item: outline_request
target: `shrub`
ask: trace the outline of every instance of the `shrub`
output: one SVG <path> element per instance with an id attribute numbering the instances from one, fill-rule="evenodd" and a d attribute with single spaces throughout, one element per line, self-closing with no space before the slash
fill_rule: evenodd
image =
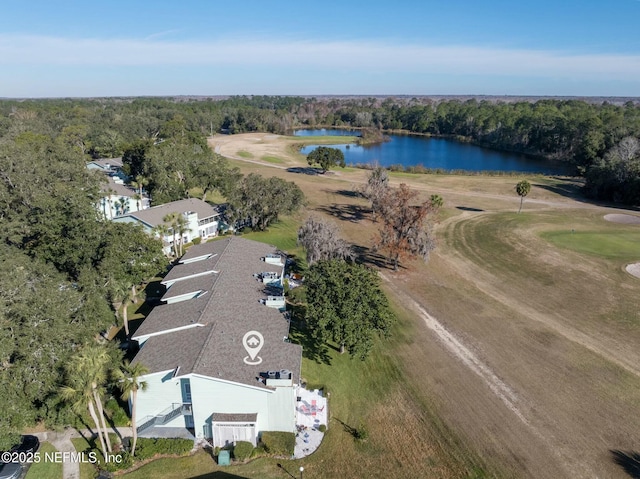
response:
<path id="1" fill-rule="evenodd" d="M 254 448 L 252 453 L 252 457 L 258 457 L 265 456 L 267 453 L 263 443 L 258 445 L 258 446 Z"/>
<path id="2" fill-rule="evenodd" d="M 99 467 L 102 470 L 109 472 L 115 472 L 119 470 L 125 470 L 133 466 L 134 458 L 130 456 L 128 452 L 122 451 L 124 452 L 115 453 L 109 457 L 109 462 L 104 462 L 104 458 L 99 455 L 101 461 Z M 119 456 L 119 459 L 116 457 Z"/>
<path id="3" fill-rule="evenodd" d="M 250 457 L 251 457 L 254 448 L 253 444 L 247 441 L 238 441 L 235 445 L 233 450 L 233 454 L 236 459 L 240 461 L 244 461 Z"/>
<path id="4" fill-rule="evenodd" d="M 121 450 L 122 449 L 122 445 L 120 437 L 117 434 L 113 433 L 109 433 L 108 436 L 109 442 L 112 447 L 112 450 L 117 451 Z"/>
<path id="5" fill-rule="evenodd" d="M 266 431 L 262 433 L 261 440 L 266 452 L 272 455 L 284 455 L 289 456 L 293 455 L 295 446 L 295 433 L 283 432 Z"/>
<path id="6" fill-rule="evenodd" d="M 359 427 L 353 431 L 353 436 L 356 440 L 360 442 L 364 442 L 368 439 L 369 435 L 368 431 L 362 422 Z"/>
<path id="7" fill-rule="evenodd" d="M 189 439 L 169 438 L 138 438 L 136 449 L 136 458 L 140 460 L 144 460 L 152 457 L 158 454 L 185 455 L 193 449 L 193 441 Z"/>
<path id="8" fill-rule="evenodd" d="M 202 240 L 201 237 L 195 237 L 194 239 L 193 237 L 192 243 L 193 245 L 197 245 L 201 243 Z"/>
<path id="9" fill-rule="evenodd" d="M 326 432 L 327 428 L 327 426 L 323 424 L 321 424 L 318 428 L 319 431 L 323 433 Z"/>
<path id="10" fill-rule="evenodd" d="M 130 419 L 126 411 L 118 401 L 114 398 L 110 398 L 106 403 L 104 408 L 107 415 L 116 426 L 130 426 Z"/>

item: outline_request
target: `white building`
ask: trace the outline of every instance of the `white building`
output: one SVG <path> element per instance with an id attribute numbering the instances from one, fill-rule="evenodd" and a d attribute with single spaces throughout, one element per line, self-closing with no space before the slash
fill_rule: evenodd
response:
<path id="1" fill-rule="evenodd" d="M 147 390 L 138 392 L 137 419 L 139 433 L 167 437 L 188 429 L 197 437 L 209 439 L 216 447 L 241 440 L 256 443 L 262 431 L 296 432 L 296 389 L 300 376 L 302 347 L 288 342 L 289 324 L 283 313 L 283 302 L 274 307 L 267 306 L 267 297 L 283 299 L 282 284 L 285 260 L 272 246 L 238 237 L 232 237 L 192 247 L 162 281 L 168 289 L 162 299 L 166 303 L 155 307 L 132 337 L 142 346 L 133 362 L 145 365 L 151 371 L 143 378 L 147 383 Z"/>
<path id="2" fill-rule="evenodd" d="M 114 219 L 121 216 L 149 208 L 149 200 L 146 196 L 141 196 L 134 190 L 124 185 L 122 181 L 112 176 L 108 176 L 108 182 L 102 186 L 102 196 L 100 200 L 99 208 L 106 219 Z"/>
<path id="3" fill-rule="evenodd" d="M 199 199 L 191 198 L 160 205 L 138 211 L 134 211 L 114 219 L 114 221 L 140 223 L 149 234 L 156 234 L 157 228 L 163 225 L 170 229 L 162 236 L 165 253 L 169 254 L 173 246 L 174 233 L 169 224 L 164 221 L 168 215 L 175 214 L 183 215 L 187 223 L 181 235 L 176 230 L 175 239 L 178 244 L 184 244 L 192 242 L 194 238 L 200 238 L 204 241 L 218 235 L 218 219 L 220 215 L 217 208 Z"/>
<path id="4" fill-rule="evenodd" d="M 127 177 L 122 170 L 122 159 L 120 158 L 93 160 L 87 164 L 87 169 L 103 173 L 106 177 L 107 181 L 102 185 L 101 189 L 102 195 L 98 207 L 106 219 L 112 219 L 132 212 L 136 212 L 150 207 L 150 202 L 148 196 L 133 189 L 125 185 Z"/>

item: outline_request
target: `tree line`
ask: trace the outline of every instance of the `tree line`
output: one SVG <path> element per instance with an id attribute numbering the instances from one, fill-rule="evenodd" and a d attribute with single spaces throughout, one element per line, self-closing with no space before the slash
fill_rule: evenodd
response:
<path id="1" fill-rule="evenodd" d="M 66 377 L 64 367 L 78 350 L 88 344 L 95 344 L 99 332 L 107 330 L 116 320 L 113 314 L 126 296 L 143 282 L 165 268 L 166 260 L 161 250 L 161 243 L 133 225 L 104 221 L 97 208 L 101 177 L 87 170 L 83 154 L 57 138 L 38 132 L 24 131 L 11 138 L 0 138 L 0 261 L 6 273 L 0 279 L 0 380 L 4 386 L 0 395 L 0 406 L 5 412 L 0 417 L 0 449 L 11 445 L 20 430 L 41 420 L 48 424 L 74 424 L 73 411 L 58 392 Z"/>
<path id="2" fill-rule="evenodd" d="M 190 147 L 202 143 L 203 137 L 220 132 L 235 133 L 262 131 L 283 134 L 299 127 L 329 126 L 362 128 L 368 131 L 382 130 L 445 136 L 500 150 L 520 152 L 567 163 L 590 182 L 585 191 L 598 199 L 629 201 L 626 187 L 614 178 L 607 156 L 624 138 L 640 138 L 640 106 L 630 101 L 621 106 L 604 102 L 599 104 L 576 100 L 501 101 L 475 100 L 432 100 L 428 98 L 398 98 L 324 99 L 295 97 L 240 96 L 217 100 L 210 99 L 198 100 L 161 98 L 34 100 L 0 100 L 0 137 L 12 137 L 30 131 L 47 135 L 88 157 L 115 157 L 173 138 Z M 184 181 L 171 182 L 168 178 L 159 178 L 153 185 L 162 196 L 170 197 L 189 187 Z M 153 153 L 153 168 L 167 166 L 171 159 L 170 153 L 159 149 Z M 593 178 L 604 170 L 612 178 L 606 185 L 594 184 Z M 171 169 L 171 174 L 180 179 L 181 169 Z M 634 166 L 625 170 L 636 178 Z"/>
<path id="3" fill-rule="evenodd" d="M 116 115 L 121 105 L 116 101 L 56 101 L 0 102 L 0 261 L 6 274 L 0 276 L 0 380 L 4 386 L 0 394 L 0 450 L 9 449 L 23 429 L 42 421 L 48 426 L 78 424 L 78 407 L 84 420 L 104 422 L 101 400 L 104 394 L 120 394 L 106 376 L 122 366 L 122 355 L 112 342 L 105 344 L 100 335 L 114 324 L 127 324 L 126 308 L 143 290 L 145 282 L 165 270 L 169 261 L 162 252 L 162 242 L 133 224 L 108 222 L 98 207 L 105 175 L 85 168 L 92 156 L 122 154 L 136 191 L 149 190 L 155 204 L 184 198 L 195 192 L 204 199 L 214 190 L 230 200 L 229 213 L 233 218 L 250 218 L 250 227 L 263 230 L 280 215 L 296 210 L 305 202 L 301 190 L 291 182 L 249 175 L 246 179 L 207 147 L 204 136 L 183 117 Z M 83 369 L 86 361 L 99 355 L 100 361 L 91 371 Z"/>

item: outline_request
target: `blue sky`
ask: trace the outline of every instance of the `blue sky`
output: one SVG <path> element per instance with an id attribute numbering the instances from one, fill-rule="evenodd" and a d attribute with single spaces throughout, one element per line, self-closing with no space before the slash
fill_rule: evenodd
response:
<path id="1" fill-rule="evenodd" d="M 135 0 L 79 1 L 3 0 L 0 18 L 0 97 L 285 94 L 308 95 L 336 94 L 391 95 L 467 94 L 514 95 L 640 96 L 640 0 L 575 1 L 569 0 L 505 1 L 501 0 L 345 1 L 304 2 L 300 1 Z"/>

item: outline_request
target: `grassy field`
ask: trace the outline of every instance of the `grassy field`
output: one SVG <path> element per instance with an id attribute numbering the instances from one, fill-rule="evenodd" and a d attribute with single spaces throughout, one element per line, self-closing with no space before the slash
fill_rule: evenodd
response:
<path id="1" fill-rule="evenodd" d="M 365 180 L 366 170 L 338 169 L 324 175 L 300 174 L 290 167 L 305 166 L 304 158 L 289 148 L 301 138 L 238 135 L 242 145 L 221 145 L 233 153 L 246 150 L 259 159 L 269 155 L 284 160 L 284 165 L 233 160 L 243 173 L 253 172 L 297 182 L 308 200 L 303 213 L 271 227 L 267 233 L 249 233 L 247 237 L 271 243 L 301 258 L 304 252 L 295 245 L 296 228 L 310 213 L 338 223 L 345 238 L 359 247 L 365 261 L 383 268 L 391 301 L 400 318 L 390 340 L 378 343 L 371 358 L 365 362 L 353 361 L 329 348 L 327 361 L 319 361 L 307 344 L 302 373 L 310 385 L 325 386 L 330 393 L 331 422 L 325 441 L 318 452 L 302 461 L 280 461 L 264 458 L 223 470 L 234 477 L 285 477 L 303 464 L 306 477 L 526 477 L 628 477 L 612 458 L 611 450 L 637 451 L 640 399 L 640 311 L 637 306 L 640 281 L 623 271 L 625 263 L 639 259 L 638 227 L 607 223 L 602 217 L 613 210 L 590 204 L 580 196 L 580 180 L 534 176 L 491 176 L 390 173 L 392 184 L 407 183 L 425 198 L 434 193 L 442 195 L 446 204 L 434 228 L 438 245 L 428 264 L 406 260 L 398 272 L 392 272 L 369 249 L 378 226 L 370 220 L 368 204 L 354 193 Z M 190 459 L 199 468 L 190 477 L 225 477 L 205 454 Z M 517 214 L 519 200 L 513 186 L 524 177 L 533 184 L 521 214 Z M 468 355 L 453 355 L 442 330 L 468 349 Z M 348 429 L 365 425 L 370 437 L 364 444 L 354 440 Z M 166 460 L 152 466 L 174 477 L 185 477 Z M 429 325 L 416 304 L 439 321 L 437 328 Z M 156 472 L 141 470 L 134 477 L 148 477 Z"/>
<path id="2" fill-rule="evenodd" d="M 402 293 L 442 321 L 444 327 L 479 355 L 483 370 L 498 377 L 515 401 L 506 405 L 478 375 L 444 350 L 413 310 L 407 313 L 416 326 L 415 334 L 393 352 L 400 360 L 404 380 L 412 383 L 415 401 L 426 400 L 435 410 L 445 438 L 448 433 L 490 463 L 483 468 L 505 477 L 589 477 L 592 471 L 603 477 L 621 477 L 622 470 L 612 462 L 609 449 L 636 447 L 630 439 L 640 424 L 633 411 L 640 406 L 640 355 L 636 346 L 640 341 L 640 311 L 637 307 L 640 282 L 624 271 L 624 264 L 636 258 L 637 227 L 608 223 L 603 218 L 611 209 L 589 204 L 580 194 L 581 180 L 526 175 L 533 187 L 518 215 L 519 199 L 513 188 L 520 177 L 391 173 L 392 184 L 406 183 L 423 194 L 441 193 L 446 204 L 436 225 L 437 248 L 428 265 L 417 261 L 404 262 L 399 273 L 385 272 Z M 338 224 L 344 236 L 367 252 L 377 226 L 370 221 L 367 203 L 354 193 L 366 176 L 366 170 L 336 171 L 326 175 L 294 174 L 282 169 L 236 161 L 240 169 L 294 181 L 304 190 L 308 202 L 305 214 L 317 214 Z M 560 242 L 572 231 L 581 238 L 566 246 Z M 425 370 L 415 367 L 416 363 L 430 365 Z M 407 302 L 406 297 L 398 302 L 400 308 Z M 385 265 L 370 258 L 372 264 Z"/>
<path id="3" fill-rule="evenodd" d="M 474 373 L 445 352 L 413 311 L 407 315 L 417 328 L 391 353 L 398 359 L 404 382 L 411 382 L 414 401 L 427 403 L 436 416 L 428 428 L 443 424 L 439 436 L 459 442 L 490 462 L 481 469 L 506 477 L 589 477 L 594 473 L 603 477 L 623 477 L 624 471 L 612 461 L 610 449 L 636 447 L 630 439 L 640 424 L 633 411 L 640 406 L 640 359 L 636 345 L 640 342 L 639 281 L 623 271 L 625 263 L 638 260 L 638 227 L 607 223 L 603 218 L 611 209 L 589 204 L 580 194 L 580 180 L 527 175 L 533 187 L 521 214 L 517 214 L 519 200 L 513 188 L 520 177 L 456 175 L 418 175 L 391 173 L 392 183 L 405 182 L 425 195 L 440 193 L 446 202 L 435 230 L 439 246 L 427 265 L 414 261 L 404 262 L 399 273 L 385 272 L 403 293 L 441 320 L 445 327 L 477 353 L 486 374 Z M 317 214 L 337 222 L 346 238 L 367 250 L 375 233 L 375 225 L 369 220 L 367 203 L 353 194 L 367 172 L 338 170 L 329 175 L 311 176 L 236 162 L 242 170 L 279 176 L 299 184 L 308 198 L 307 214 Z M 507 406 L 481 380 L 494 373 L 513 400 Z M 403 308 L 407 299 L 401 299 L 397 306 Z"/>
<path id="4" fill-rule="evenodd" d="M 627 261 L 635 261 L 640 260 L 640 231 L 630 231 L 631 228 L 624 230 L 602 231 L 555 231 L 544 233 L 540 236 L 559 247 L 582 253 L 604 258 Z"/>

